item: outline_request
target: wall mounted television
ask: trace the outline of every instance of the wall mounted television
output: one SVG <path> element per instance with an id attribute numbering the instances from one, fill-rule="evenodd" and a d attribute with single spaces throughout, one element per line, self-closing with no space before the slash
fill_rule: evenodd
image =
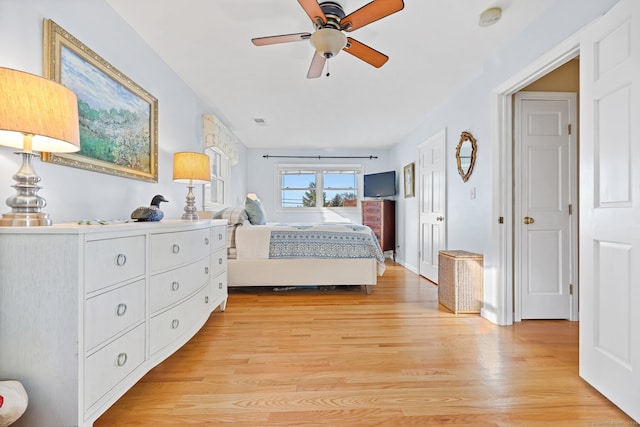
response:
<path id="1" fill-rule="evenodd" d="M 380 198 L 381 197 L 388 197 L 396 195 L 396 175 L 395 171 L 386 171 L 388 172 L 383 172 L 371 174 L 365 174 L 363 186 L 364 197 Z"/>

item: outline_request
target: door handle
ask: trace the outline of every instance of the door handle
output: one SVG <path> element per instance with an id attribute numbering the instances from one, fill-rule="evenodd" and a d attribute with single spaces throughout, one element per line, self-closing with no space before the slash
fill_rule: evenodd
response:
<path id="1" fill-rule="evenodd" d="M 526 216 L 523 221 L 525 225 L 526 224 L 529 225 L 534 223 L 534 218 Z"/>
<path id="2" fill-rule="evenodd" d="M 444 219 L 444 217 L 442 216 L 438 216 L 437 218 L 436 216 L 436 221 L 443 221 Z"/>

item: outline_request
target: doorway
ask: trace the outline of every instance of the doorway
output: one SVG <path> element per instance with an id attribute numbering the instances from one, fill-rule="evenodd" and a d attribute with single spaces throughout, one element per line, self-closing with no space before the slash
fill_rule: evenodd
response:
<path id="1" fill-rule="evenodd" d="M 514 235 L 516 217 L 514 212 L 515 196 L 513 189 L 514 171 L 514 94 L 524 90 L 543 90 L 533 84 L 544 80 L 544 78 L 579 56 L 579 38 L 575 36 L 567 40 L 494 90 L 494 148 L 496 152 L 496 162 L 498 166 L 495 170 L 493 181 L 493 192 L 496 196 L 493 200 L 493 209 L 496 219 L 493 223 L 492 232 L 493 245 L 496 249 L 496 268 L 491 272 L 493 281 L 496 285 L 496 297 L 501 302 L 495 311 L 483 310 L 483 316 L 500 325 L 509 325 L 520 319 L 515 317 L 516 291 L 514 284 L 516 264 L 514 258 L 516 241 Z M 571 297 L 570 320 L 578 320 L 577 291 Z M 517 218 L 518 223 L 523 218 Z"/>

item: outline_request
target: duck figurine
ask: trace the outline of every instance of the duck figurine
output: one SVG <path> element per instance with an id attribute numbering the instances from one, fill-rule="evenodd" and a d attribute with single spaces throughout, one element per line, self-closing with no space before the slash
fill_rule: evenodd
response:
<path id="1" fill-rule="evenodd" d="M 134 210 L 131 214 L 131 218 L 139 222 L 148 221 L 160 221 L 164 217 L 164 213 L 159 207 L 161 202 L 169 202 L 161 195 L 155 195 L 152 200 L 149 207 L 139 207 Z"/>

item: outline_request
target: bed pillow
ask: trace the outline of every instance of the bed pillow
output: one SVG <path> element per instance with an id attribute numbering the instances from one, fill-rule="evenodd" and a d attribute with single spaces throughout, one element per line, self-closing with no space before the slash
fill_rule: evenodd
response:
<path id="1" fill-rule="evenodd" d="M 229 225 L 234 225 L 241 224 L 248 219 L 247 213 L 244 207 L 237 207 L 233 208 L 229 207 L 221 210 L 216 213 L 213 217 L 215 219 L 226 219 Z"/>
<path id="2" fill-rule="evenodd" d="M 248 216 L 249 222 L 253 225 L 266 225 L 266 214 L 262 205 L 260 201 L 251 199 L 247 197 L 245 201 L 245 210 Z"/>

